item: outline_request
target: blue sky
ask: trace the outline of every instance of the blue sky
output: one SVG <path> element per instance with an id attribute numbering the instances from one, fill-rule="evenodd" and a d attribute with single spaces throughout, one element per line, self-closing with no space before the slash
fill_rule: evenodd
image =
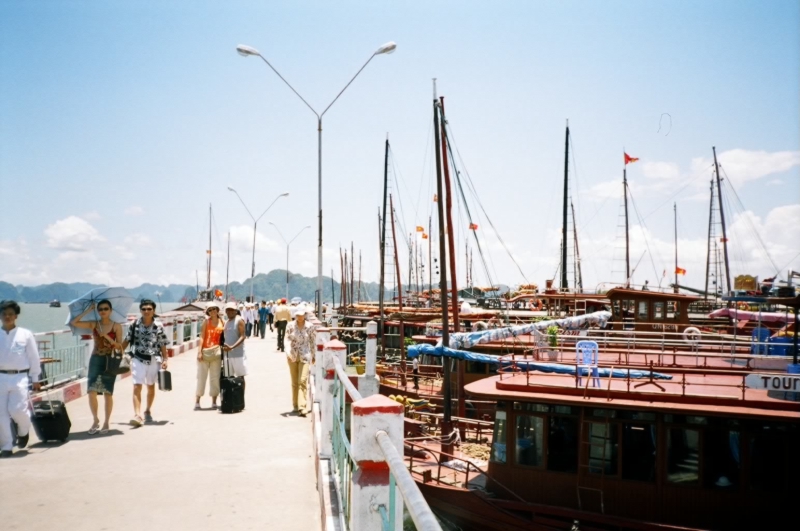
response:
<path id="1" fill-rule="evenodd" d="M 724 171 L 748 212 L 730 212 L 733 272 L 770 276 L 772 267 L 752 235 L 758 230 L 778 267 L 800 269 L 800 109 L 800 8 L 794 0 L 760 2 L 283 2 L 5 2 L 0 5 L 0 191 L 5 197 L 7 220 L 0 230 L 1 280 L 30 285 L 56 281 L 94 280 L 130 286 L 142 281 L 193 283 L 196 269 L 204 270 L 209 201 L 214 205 L 214 279 L 224 280 L 224 254 L 218 238 L 232 231 L 232 278 L 248 276 L 253 225 L 228 186 L 236 187 L 252 211 L 262 211 L 280 192 L 289 191 L 263 219 L 274 221 L 288 239 L 306 224 L 316 227 L 316 125 L 314 116 L 258 58 L 239 58 L 234 47 L 241 43 L 257 47 L 315 108 L 324 108 L 377 47 L 390 40 L 399 44 L 395 54 L 376 57 L 325 117 L 323 148 L 326 274 L 338 267 L 338 248 L 353 241 L 364 257 L 364 278 L 375 280 L 378 274 L 376 213 L 381 200 L 384 138 L 389 132 L 405 229 L 425 223 L 434 206 L 428 192 L 434 188 L 430 148 L 432 77 L 437 78 L 457 148 L 485 209 L 530 282 L 542 283 L 553 275 L 558 259 L 565 120 L 570 120 L 576 166 L 570 170 L 587 286 L 620 279 L 618 216 L 623 148 L 641 161 L 629 166 L 631 189 L 647 230 L 633 220 L 633 261 L 647 251 L 633 281 L 657 283 L 664 269 L 672 271 L 672 195 L 678 192 L 680 260 L 691 286 L 704 283 L 711 148 L 716 145 Z M 478 229 L 491 263 L 492 279 L 514 284 L 523 280 L 483 218 Z M 284 246 L 274 229 L 264 221 L 258 229 L 257 271 L 284 266 Z M 290 269 L 307 274 L 316 273 L 316 234 L 309 229 L 293 243 Z M 488 282 L 476 259 L 476 283 Z M 468 231 L 458 222 L 459 243 Z"/>

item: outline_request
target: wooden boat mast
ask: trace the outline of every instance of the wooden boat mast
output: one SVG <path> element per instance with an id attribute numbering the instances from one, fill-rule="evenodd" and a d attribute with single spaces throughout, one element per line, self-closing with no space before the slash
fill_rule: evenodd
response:
<path id="1" fill-rule="evenodd" d="M 390 193 L 389 195 L 391 222 L 391 226 L 394 248 L 394 262 L 396 270 L 397 280 L 397 286 L 399 307 L 399 311 L 402 312 L 403 308 L 403 301 L 402 280 L 400 274 L 400 267 L 397 246 L 394 213 L 392 196 Z"/>
<path id="2" fill-rule="evenodd" d="M 722 239 L 724 257 L 727 294 L 731 293 L 730 271 L 729 264 L 729 260 L 727 242 L 728 242 L 725 219 L 723 203 L 722 199 L 721 182 L 715 147 L 712 145 L 717 187 L 717 195 L 719 204 L 720 218 L 723 236 Z"/>
<path id="3" fill-rule="evenodd" d="M 628 205 L 628 188 L 626 172 L 627 163 L 623 171 L 623 181 L 624 203 L 625 233 L 625 252 L 626 274 L 626 280 L 625 287 L 630 287 L 631 282 L 630 259 L 630 249 L 629 228 Z"/>
<path id="4" fill-rule="evenodd" d="M 567 263 L 567 233 L 568 211 L 568 171 L 569 149 L 569 127 L 567 119 L 565 142 L 564 177 L 563 204 L 562 229 L 561 262 L 561 275 L 560 290 L 568 290 Z"/>
<path id="5" fill-rule="evenodd" d="M 447 235 L 449 255 L 450 275 L 453 321 L 453 329 L 457 334 L 460 330 L 459 323 L 459 310 L 457 280 L 456 257 L 455 242 L 452 219 L 452 200 L 451 185 L 447 152 L 447 143 L 446 122 L 444 104 L 444 97 L 440 97 L 440 117 L 442 162 L 446 199 Z M 464 364 L 463 360 L 457 360 L 458 416 L 465 417 L 464 387 Z"/>
<path id="6" fill-rule="evenodd" d="M 385 284 L 386 221 L 386 217 L 388 186 L 388 168 L 389 146 L 388 132 L 385 144 L 384 177 L 383 200 L 383 213 L 380 217 L 381 226 L 380 249 L 380 271 L 379 294 L 379 310 L 380 322 L 379 331 L 383 348 L 385 349 L 384 325 L 385 321 L 384 310 Z"/>
<path id="7" fill-rule="evenodd" d="M 679 293 L 678 284 L 678 258 L 677 235 L 677 207 L 675 201 L 673 205 L 674 209 L 674 252 L 675 258 L 674 271 L 675 283 L 674 289 L 674 293 Z"/>
<path id="8" fill-rule="evenodd" d="M 442 346 L 449 346 L 449 321 L 447 297 L 447 264 L 446 260 L 445 219 L 443 200 L 443 189 L 441 153 L 439 149 L 434 149 L 436 162 L 437 186 L 437 200 L 439 243 L 440 271 L 439 285 L 440 289 L 440 298 L 442 313 Z M 443 356 L 443 420 L 441 430 L 443 435 L 452 433 L 451 379 L 450 368 L 447 358 Z M 433 126 L 436 146 L 440 146 L 439 107 L 436 91 L 436 81 L 434 77 L 433 84 L 433 100 L 434 122 Z M 451 453 L 452 445 L 442 444 L 442 452 Z"/>

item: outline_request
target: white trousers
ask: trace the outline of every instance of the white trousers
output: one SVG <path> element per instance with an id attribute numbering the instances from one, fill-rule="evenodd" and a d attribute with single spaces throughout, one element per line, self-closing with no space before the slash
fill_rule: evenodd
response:
<path id="1" fill-rule="evenodd" d="M 206 384 L 207 380 L 209 384 L 209 393 L 212 398 L 218 398 L 220 391 L 221 358 L 216 358 L 210 361 L 203 360 L 197 362 L 197 381 L 196 396 L 201 397 L 205 394 Z"/>
<path id="2" fill-rule="evenodd" d="M 12 439 L 11 424 L 11 419 L 18 425 L 18 435 L 24 435 L 29 433 L 31 423 L 28 405 L 28 374 L 6 374 L 0 373 L 0 450 L 11 451 L 16 441 Z"/>

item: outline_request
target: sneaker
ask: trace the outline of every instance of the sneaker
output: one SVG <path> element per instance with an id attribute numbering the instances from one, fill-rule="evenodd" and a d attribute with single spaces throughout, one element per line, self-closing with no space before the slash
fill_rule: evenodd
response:
<path id="1" fill-rule="evenodd" d="M 19 435 L 18 434 L 17 441 L 17 446 L 20 450 L 26 447 L 29 441 L 29 437 L 29 433 L 23 436 Z"/>
<path id="2" fill-rule="evenodd" d="M 196 403 L 194 406 L 194 410 L 196 411 L 201 410 L 201 407 L 199 403 Z"/>
<path id="3" fill-rule="evenodd" d="M 131 419 L 130 424 L 135 427 L 140 427 L 143 425 L 143 421 L 141 417 L 138 415 Z"/>
<path id="4" fill-rule="evenodd" d="M 13 453 L 12 451 L 8 450 L 2 450 L 4 451 L 0 451 L 0 458 L 7 458 L 12 457 Z"/>
<path id="5" fill-rule="evenodd" d="M 151 423 L 153 422 L 153 418 L 150 412 L 148 411 L 147 410 L 144 414 L 144 422 L 147 423 Z"/>

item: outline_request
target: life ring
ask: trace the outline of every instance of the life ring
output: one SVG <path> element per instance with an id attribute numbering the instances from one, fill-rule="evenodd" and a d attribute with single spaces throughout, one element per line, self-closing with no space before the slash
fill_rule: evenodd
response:
<path id="1" fill-rule="evenodd" d="M 694 327 L 687 327 L 683 332 L 683 340 L 692 345 L 696 345 L 699 344 L 701 337 L 701 332 L 698 328 Z"/>
<path id="2" fill-rule="evenodd" d="M 531 308 L 535 311 L 541 311 L 543 308 L 543 304 L 541 300 L 542 299 L 536 299 L 532 301 L 531 302 Z"/>
<path id="3" fill-rule="evenodd" d="M 748 311 L 751 309 L 750 308 L 749 304 L 743 301 L 741 301 L 737 303 L 737 308 L 740 310 L 744 311 Z"/>

